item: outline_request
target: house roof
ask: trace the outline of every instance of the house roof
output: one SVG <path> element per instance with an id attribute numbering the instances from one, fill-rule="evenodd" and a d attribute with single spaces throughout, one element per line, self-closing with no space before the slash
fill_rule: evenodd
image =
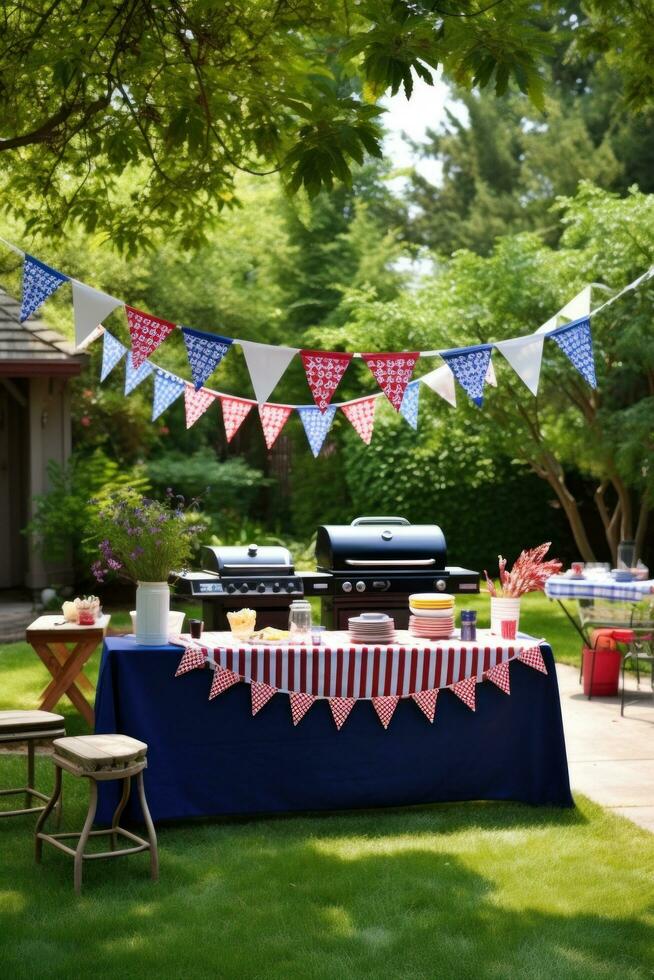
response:
<path id="1" fill-rule="evenodd" d="M 67 375 L 78 374 L 88 357 L 75 351 L 74 345 L 37 318 L 31 318 L 23 323 L 19 321 L 20 304 L 0 288 L 0 375 L 27 376 L 48 374 Z"/>

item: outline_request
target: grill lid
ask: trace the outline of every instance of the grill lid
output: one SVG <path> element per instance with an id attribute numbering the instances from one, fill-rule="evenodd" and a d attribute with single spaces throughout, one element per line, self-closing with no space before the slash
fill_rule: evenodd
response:
<path id="1" fill-rule="evenodd" d="M 433 525 L 412 525 L 406 519 L 399 517 L 359 517 L 349 525 L 323 525 L 318 528 L 316 543 L 316 556 L 318 569 L 324 571 L 386 570 L 399 572 L 441 570 L 446 566 L 446 540 L 439 526 Z"/>
<path id="2" fill-rule="evenodd" d="M 294 567 L 291 555 L 288 549 L 278 546 L 261 546 L 252 544 L 245 546 L 203 546 L 203 569 L 217 573 L 224 577 L 235 575 L 265 574 L 294 575 Z"/>

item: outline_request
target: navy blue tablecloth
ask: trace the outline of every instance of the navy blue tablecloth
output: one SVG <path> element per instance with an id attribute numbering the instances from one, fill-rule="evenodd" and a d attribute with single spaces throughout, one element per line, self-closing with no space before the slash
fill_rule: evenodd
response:
<path id="1" fill-rule="evenodd" d="M 296 728 L 293 724 L 287 695 L 275 695 L 257 715 L 252 717 L 249 684 L 240 683 L 208 702 L 212 671 L 202 668 L 174 678 L 183 651 L 178 647 L 144 648 L 128 637 L 105 640 L 96 699 L 96 733 L 122 732 L 147 742 L 149 749 L 145 783 L 148 802 L 155 820 L 217 815 L 375 807 L 464 800 L 514 800 L 536 805 L 572 806 L 557 680 L 551 648 L 542 646 L 548 676 L 515 661 L 510 668 L 511 693 L 509 697 L 488 681 L 478 685 L 476 713 L 449 691 L 439 693 L 434 724 L 430 724 L 411 698 L 400 700 L 387 731 L 383 728 L 370 702 L 357 702 L 343 728 L 337 731 L 327 701 L 317 701 Z M 109 822 L 118 797 L 118 783 L 100 783 L 99 822 Z M 133 794 L 126 814 L 129 820 L 140 820 L 140 810 Z"/>

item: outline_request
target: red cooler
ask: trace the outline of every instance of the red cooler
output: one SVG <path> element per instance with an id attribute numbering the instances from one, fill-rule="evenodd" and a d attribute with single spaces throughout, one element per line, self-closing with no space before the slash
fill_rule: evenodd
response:
<path id="1" fill-rule="evenodd" d="M 621 662 L 621 655 L 617 647 L 617 640 L 625 641 L 621 634 L 629 631 L 615 631 L 611 629 L 598 629 L 592 631 L 591 636 L 592 648 L 583 646 L 583 686 L 584 694 L 588 696 L 616 696 L 618 693 Z"/>

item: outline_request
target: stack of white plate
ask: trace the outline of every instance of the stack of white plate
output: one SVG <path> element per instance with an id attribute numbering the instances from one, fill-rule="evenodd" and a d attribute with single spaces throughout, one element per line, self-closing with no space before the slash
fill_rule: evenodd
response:
<path id="1" fill-rule="evenodd" d="M 392 643 L 396 639 L 394 619 L 383 613 L 363 613 L 348 620 L 348 630 L 350 639 L 354 642 L 359 644 Z"/>
<path id="2" fill-rule="evenodd" d="M 441 593 L 421 593 L 410 595 L 409 600 L 411 614 L 409 621 L 409 630 L 412 635 L 426 639 L 442 639 L 449 638 L 454 633 L 454 596 Z"/>

